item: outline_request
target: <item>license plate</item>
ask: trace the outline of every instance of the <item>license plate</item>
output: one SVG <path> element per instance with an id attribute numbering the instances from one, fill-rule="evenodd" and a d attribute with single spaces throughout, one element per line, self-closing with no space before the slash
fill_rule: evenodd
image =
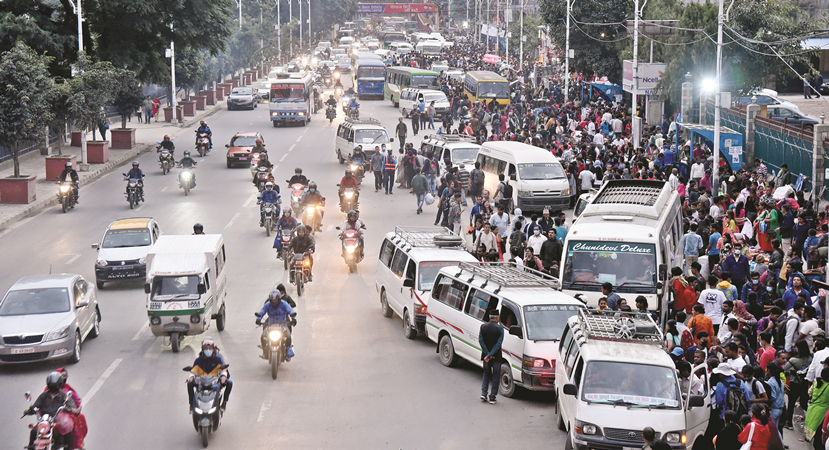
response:
<path id="1" fill-rule="evenodd" d="M 242 161 L 247 160 L 247 157 L 239 157 L 238 160 Z"/>
<path id="2" fill-rule="evenodd" d="M 35 348 L 15 348 L 11 349 L 11 354 L 23 354 L 34 353 Z"/>
<path id="3" fill-rule="evenodd" d="M 133 269 L 133 266 L 131 265 L 127 265 L 123 266 L 117 266 L 112 269 L 114 270 L 129 270 Z"/>

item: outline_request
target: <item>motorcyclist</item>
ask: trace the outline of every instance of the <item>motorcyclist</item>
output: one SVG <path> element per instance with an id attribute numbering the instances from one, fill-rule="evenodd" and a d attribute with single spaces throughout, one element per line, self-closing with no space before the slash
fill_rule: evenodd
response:
<path id="1" fill-rule="evenodd" d="M 359 106 L 360 106 L 357 100 L 356 96 L 353 96 L 350 101 L 347 108 L 349 112 L 350 115 L 352 111 L 356 112 L 358 118 L 359 116 Z"/>
<path id="2" fill-rule="evenodd" d="M 353 210 L 349 210 L 347 214 L 347 218 L 344 222 L 340 228 L 340 236 L 342 237 L 343 233 L 348 230 L 356 230 L 358 233 L 358 237 L 360 245 L 361 255 L 361 259 L 364 255 L 364 240 L 363 236 L 362 231 L 365 227 L 364 222 L 358 218 L 357 212 Z"/>
<path id="3" fill-rule="evenodd" d="M 329 106 L 334 106 L 336 109 L 337 103 L 338 103 L 333 94 L 330 94 L 328 100 L 325 101 L 325 104 Z"/>
<path id="4" fill-rule="evenodd" d="M 356 92 L 353 87 L 349 87 L 346 91 L 346 94 L 352 96 L 356 94 Z"/>
<path id="5" fill-rule="evenodd" d="M 136 179 L 137 181 L 138 192 L 142 201 L 144 201 L 143 184 L 144 175 L 143 171 L 139 168 L 139 164 L 136 160 L 132 163 L 132 167 L 130 171 L 129 170 L 123 180 Z M 127 186 L 127 194 L 128 192 L 128 184 Z"/>
<path id="6" fill-rule="evenodd" d="M 310 261 L 309 272 L 310 276 L 308 281 L 312 281 L 313 255 L 315 248 L 315 240 L 308 229 L 304 225 L 300 225 L 296 228 L 296 232 L 293 236 L 289 245 L 289 251 L 295 254 L 304 254 L 308 251 Z"/>
<path id="7" fill-rule="evenodd" d="M 273 182 L 269 181 L 265 184 L 265 189 L 261 192 L 256 204 L 260 205 L 260 227 L 264 227 L 264 204 L 269 203 L 274 204 L 276 208 L 278 215 L 279 213 L 279 203 L 281 202 L 279 193 L 274 190 L 274 186 Z"/>
<path id="8" fill-rule="evenodd" d="M 296 325 L 295 312 L 287 302 L 282 299 L 279 290 L 274 290 L 269 293 L 267 302 L 257 314 L 256 324 L 261 326 L 263 317 L 267 315 L 268 325 L 273 325 L 280 324 L 284 326 L 287 342 L 287 348 L 292 347 L 292 340 L 290 326 Z M 261 339 L 263 350 L 263 359 L 267 359 L 267 352 L 266 348 L 268 336 L 268 327 L 263 327 L 263 331 Z M 290 362 L 290 357 L 285 359 Z"/>
<path id="9" fill-rule="evenodd" d="M 188 150 L 183 153 L 184 157 L 178 162 L 179 167 L 191 168 L 196 167 L 197 163 L 191 156 L 191 154 Z"/>
<path id="10" fill-rule="evenodd" d="M 174 154 L 175 146 L 171 139 L 170 139 L 169 135 L 165 135 L 163 139 L 159 144 L 157 151 L 159 153 L 164 149 L 169 151 L 173 162 L 175 162 Z"/>
<path id="11" fill-rule="evenodd" d="M 194 230 L 193 235 L 205 235 L 203 225 L 199 223 L 195 223 L 197 224 L 194 224 L 193 229 Z"/>
<path id="12" fill-rule="evenodd" d="M 58 411 L 64 404 L 66 410 L 74 410 L 78 408 L 70 394 L 60 389 L 64 381 L 60 372 L 51 372 L 46 379 L 47 390 L 40 394 L 32 405 L 23 412 L 24 416 L 34 414 L 36 409 L 39 416 L 45 414 L 55 418 L 54 439 L 56 444 L 56 448 L 63 446 L 71 447 L 74 441 L 74 436 L 73 421 L 68 412 L 61 410 L 60 414 Z M 30 433 L 30 441 L 27 448 L 30 450 L 34 449 L 34 442 L 37 432 L 37 427 L 33 427 Z M 62 435 L 60 430 L 70 430 Z"/>
<path id="13" fill-rule="evenodd" d="M 267 149 L 266 149 L 262 139 L 257 138 L 255 141 L 255 146 L 251 149 L 251 153 L 267 153 Z"/>
<path id="14" fill-rule="evenodd" d="M 201 350 L 193 364 L 191 374 L 187 380 L 188 395 L 190 408 L 191 413 L 193 409 L 196 387 L 195 376 L 218 376 L 220 385 L 224 387 L 224 393 L 221 405 L 222 410 L 225 410 L 232 390 L 233 383 L 229 378 L 229 374 L 227 370 L 220 368 L 226 363 L 219 349 L 216 347 L 212 338 L 208 337 L 203 340 Z"/>
<path id="15" fill-rule="evenodd" d="M 198 144 L 198 135 L 201 133 L 206 133 L 208 138 L 209 144 L 209 148 L 213 149 L 211 148 L 213 147 L 212 138 L 212 131 L 207 125 L 205 121 L 201 121 L 200 123 L 200 127 L 196 130 L 196 135 L 197 137 L 196 144 Z"/>
<path id="16" fill-rule="evenodd" d="M 300 205 L 304 208 L 315 205 L 320 204 L 325 200 L 321 193 L 317 190 L 317 186 L 316 182 L 310 181 L 307 189 L 300 200 Z M 321 221 L 324 216 L 324 211 L 320 209 L 320 220 L 318 226 L 318 231 L 320 231 L 322 227 Z"/>
<path id="17" fill-rule="evenodd" d="M 289 187 L 294 184 L 301 184 L 306 187 L 309 183 L 307 177 L 302 174 L 302 168 L 298 167 L 295 169 L 295 173 L 288 182 Z"/>
<path id="18" fill-rule="evenodd" d="M 294 217 L 292 217 L 292 211 L 290 206 L 286 206 L 282 211 L 282 215 L 276 223 L 275 226 L 276 232 L 276 236 L 273 247 L 279 252 L 282 250 L 281 231 L 284 230 L 292 231 L 296 228 L 298 223 Z"/>
<path id="19" fill-rule="evenodd" d="M 339 185 L 339 190 L 338 194 L 340 200 L 341 210 L 344 203 L 343 200 L 344 199 L 343 195 L 345 188 L 352 188 L 356 191 L 354 192 L 355 198 L 355 204 L 359 197 L 359 185 L 357 179 L 353 175 L 350 168 L 345 170 L 345 175 L 342 179 Z"/>
<path id="20" fill-rule="evenodd" d="M 72 163 L 67 161 L 64 169 L 59 176 L 59 182 L 65 182 L 69 178 L 72 183 L 72 187 L 75 199 L 75 203 L 80 203 L 78 202 L 79 196 L 79 176 L 77 172 L 73 167 Z"/>
<path id="21" fill-rule="evenodd" d="M 343 86 L 341 79 L 343 77 L 339 76 L 335 76 L 335 90 L 337 87 L 342 88 Z M 349 88 L 350 90 L 352 89 L 350 88 Z"/>

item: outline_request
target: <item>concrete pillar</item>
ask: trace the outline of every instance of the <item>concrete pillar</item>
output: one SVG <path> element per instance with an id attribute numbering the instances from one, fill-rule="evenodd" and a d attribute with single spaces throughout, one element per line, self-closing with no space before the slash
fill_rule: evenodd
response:
<path id="1" fill-rule="evenodd" d="M 823 143 L 829 132 L 829 124 L 819 124 L 814 125 L 813 140 L 812 182 L 813 192 L 815 195 L 820 194 L 825 181 L 824 165 L 825 153 Z M 821 204 L 820 199 L 816 199 L 815 204 Z"/>
<path id="2" fill-rule="evenodd" d="M 705 124 L 706 122 L 706 102 L 707 100 L 705 96 L 701 94 L 700 97 L 699 118 L 699 124 Z"/>
<path id="3" fill-rule="evenodd" d="M 744 153 L 743 157 L 744 163 L 743 165 L 746 169 L 755 167 L 755 127 L 754 118 L 758 116 L 760 112 L 760 106 L 755 104 L 751 104 L 747 106 L 746 113 L 746 133 L 744 145 Z"/>
<path id="4" fill-rule="evenodd" d="M 693 103 L 693 84 L 689 81 L 685 81 L 687 82 L 682 83 L 681 92 L 681 106 L 680 110 L 681 114 L 682 122 L 691 122 L 690 113 Z M 689 78 L 687 74 L 685 78 Z"/>

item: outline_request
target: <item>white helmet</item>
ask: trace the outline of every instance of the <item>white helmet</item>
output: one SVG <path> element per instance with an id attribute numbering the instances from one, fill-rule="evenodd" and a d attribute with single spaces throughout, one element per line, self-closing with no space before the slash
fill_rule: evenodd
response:
<path id="1" fill-rule="evenodd" d="M 273 188 L 273 183 L 269 181 L 267 183 L 266 181 L 265 188 L 266 190 L 271 191 Z"/>

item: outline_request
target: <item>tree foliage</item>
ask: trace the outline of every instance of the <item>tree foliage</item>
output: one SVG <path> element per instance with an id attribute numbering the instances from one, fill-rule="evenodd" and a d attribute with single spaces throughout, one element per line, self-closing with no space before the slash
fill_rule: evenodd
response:
<path id="1" fill-rule="evenodd" d="M 70 76 L 69 64 L 74 61 L 77 53 L 77 20 L 67 0 L 59 2 L 47 2 L 39 0 L 4 0 L 2 10 L 0 14 L 0 52 L 10 51 L 17 42 L 22 42 L 39 54 L 46 54 L 53 57 L 48 64 L 51 75 Z"/>
<path id="2" fill-rule="evenodd" d="M 22 145 L 43 138 L 46 125 L 50 122 L 51 114 L 48 101 L 53 84 L 47 70 L 50 58 L 36 53 L 22 42 L 17 42 L 14 47 L 0 55 L 0 144 L 11 149 L 14 166 L 14 177 L 20 177 L 19 160 L 19 152 Z"/>
<path id="3" fill-rule="evenodd" d="M 88 57 L 82 55 L 77 65 L 78 72 L 71 80 L 71 94 L 68 100 L 69 119 L 74 123 L 77 128 L 84 130 L 93 129 L 106 121 L 105 107 L 114 100 L 114 94 L 118 89 L 118 78 L 120 71 L 115 69 L 111 63 L 107 61 L 92 62 Z"/>
<path id="4" fill-rule="evenodd" d="M 138 81 L 134 72 L 127 70 L 117 70 L 116 82 L 116 86 L 113 103 L 121 118 L 121 129 L 126 128 L 127 119 L 138 110 L 142 106 L 144 98 L 139 81 Z"/>
<path id="5" fill-rule="evenodd" d="M 532 51 L 540 51 L 541 41 L 538 35 L 538 26 L 543 25 L 542 17 L 525 14 L 523 21 L 523 33 L 526 38 L 524 44 L 525 60 Z M 519 14 L 514 14 L 514 21 L 510 22 L 510 28 L 511 36 L 509 39 L 510 50 L 518 51 L 520 46 L 521 24 Z"/>

